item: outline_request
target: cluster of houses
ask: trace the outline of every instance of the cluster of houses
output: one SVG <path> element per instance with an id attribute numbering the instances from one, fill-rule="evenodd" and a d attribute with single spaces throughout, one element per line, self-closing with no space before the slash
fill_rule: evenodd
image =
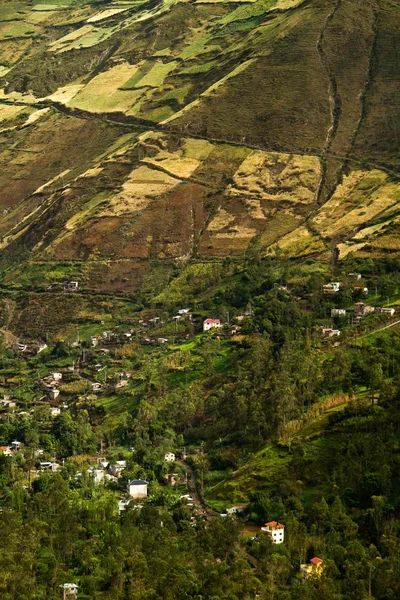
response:
<path id="1" fill-rule="evenodd" d="M 284 542 L 285 533 L 285 525 L 277 521 L 266 522 L 264 527 L 261 527 L 261 531 L 268 534 L 274 544 L 280 544 Z M 324 563 L 322 559 L 318 557 L 314 557 L 307 563 L 300 564 L 300 572 L 303 577 L 307 578 L 318 577 L 322 574 L 324 567 Z"/>
<path id="2" fill-rule="evenodd" d="M 0 451 L 3 455 L 8 456 L 10 456 L 22 450 L 24 446 L 24 444 L 23 443 L 16 440 L 12 441 L 8 446 L 0 446 Z"/>
<path id="3" fill-rule="evenodd" d="M 362 277 L 360 273 L 349 273 L 347 278 L 351 281 L 346 286 L 347 290 L 349 288 L 354 292 L 358 291 L 367 296 L 369 290 L 367 286 L 357 284 Z M 342 282 L 330 282 L 323 285 L 323 293 L 330 295 L 338 293 L 344 287 Z"/>

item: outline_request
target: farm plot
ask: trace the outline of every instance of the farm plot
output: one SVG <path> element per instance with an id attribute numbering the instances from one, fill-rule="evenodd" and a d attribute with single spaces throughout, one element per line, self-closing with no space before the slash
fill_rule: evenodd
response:
<path id="1" fill-rule="evenodd" d="M 338 186 L 332 197 L 320 210 L 313 220 L 314 226 L 325 237 L 330 237 L 352 233 L 358 228 L 396 204 L 400 201 L 400 184 L 396 182 L 391 182 L 384 172 L 377 170 L 370 171 L 354 171 L 343 178 L 342 184 Z"/>
<path id="2" fill-rule="evenodd" d="M 100 74 L 92 80 L 69 101 L 67 103 L 68 106 L 85 110 L 96 113 L 107 112 L 126 112 L 133 107 L 143 94 L 143 90 L 127 90 L 121 89 L 126 81 L 137 71 L 137 66 L 124 62 L 113 67 L 107 71 Z"/>
<path id="3" fill-rule="evenodd" d="M 153 199 L 157 198 L 169 191 L 180 183 L 180 180 L 146 166 L 140 166 L 132 171 L 128 178 L 123 184 L 121 192 L 113 196 L 108 205 L 98 216 L 117 216 L 128 215 L 143 210 L 149 203 Z"/>
<path id="4" fill-rule="evenodd" d="M 264 201 L 275 201 L 308 204 L 314 202 L 321 175 L 321 169 L 318 157 L 285 154 L 272 152 L 254 151 L 243 162 L 233 177 L 233 185 L 227 190 L 228 195 L 254 198 Z"/>
<path id="5" fill-rule="evenodd" d="M 207 141 L 192 139 L 186 139 L 181 148 L 177 151 L 172 153 L 164 150 L 160 151 L 156 156 L 149 158 L 145 158 L 142 162 L 159 167 L 173 176 L 181 178 L 189 178 L 194 172 L 208 156 L 213 149 L 213 145 Z"/>

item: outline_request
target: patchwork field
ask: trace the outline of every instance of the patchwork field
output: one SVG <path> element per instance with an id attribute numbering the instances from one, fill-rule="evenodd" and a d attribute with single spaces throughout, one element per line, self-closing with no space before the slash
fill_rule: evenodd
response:
<path id="1" fill-rule="evenodd" d="M 345 0 L 333 5 L 327 0 L 276 0 L 188 2 L 171 0 L 94 3 L 83 0 L 45 0 L 32 3 L 21 0 L 0 5 L 0 151 L 1 249 L 11 256 L 19 246 L 36 261 L 80 260 L 88 263 L 88 285 L 104 289 L 117 286 L 136 288 L 146 275 L 145 261 L 185 260 L 192 257 L 212 261 L 242 254 L 255 239 L 264 252 L 280 252 L 289 258 L 314 257 L 328 261 L 336 248 L 340 258 L 394 255 L 397 249 L 400 190 L 397 141 L 398 105 L 390 99 L 397 97 L 400 75 L 395 57 L 400 21 L 391 0 L 358 4 Z M 111 259 L 113 264 L 114 279 L 106 265 Z M 124 278 L 124 261 L 129 274 Z"/>

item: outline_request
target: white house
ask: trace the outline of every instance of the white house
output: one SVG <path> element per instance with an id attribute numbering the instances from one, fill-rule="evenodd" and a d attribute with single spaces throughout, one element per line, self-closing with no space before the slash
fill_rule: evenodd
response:
<path id="1" fill-rule="evenodd" d="M 208 331 L 214 328 L 218 328 L 222 327 L 222 325 L 219 319 L 210 319 L 210 318 L 203 321 L 203 331 Z"/>
<path id="2" fill-rule="evenodd" d="M 131 480 L 128 484 L 128 491 L 129 495 L 133 498 L 146 498 L 147 496 L 147 489 L 148 485 L 146 481 L 144 480 L 138 479 L 140 480 Z"/>
<path id="3" fill-rule="evenodd" d="M 323 292 L 327 294 L 332 294 L 338 292 L 340 288 L 340 282 L 330 282 L 330 283 L 323 285 Z"/>
<path id="4" fill-rule="evenodd" d="M 74 583 L 67 583 L 60 585 L 61 591 L 61 596 L 62 600 L 74 600 L 78 597 L 77 596 L 78 585 Z"/>
<path id="5" fill-rule="evenodd" d="M 96 485 L 102 483 L 104 480 L 104 471 L 101 469 L 88 469 L 88 472 L 91 477 Z"/>
<path id="6" fill-rule="evenodd" d="M 23 443 L 16 440 L 12 442 L 11 441 L 10 448 L 13 451 L 18 451 L 22 449 L 23 447 Z"/>
<path id="7" fill-rule="evenodd" d="M 261 527 L 261 531 L 268 533 L 271 536 L 273 543 L 278 544 L 283 543 L 284 539 L 284 532 L 285 526 L 277 521 L 266 522 L 265 527 Z"/>
<path id="8" fill-rule="evenodd" d="M 79 287 L 79 282 L 77 281 L 70 281 L 64 285 L 64 290 L 73 291 L 77 291 Z"/>
<path id="9" fill-rule="evenodd" d="M 54 400 L 59 396 L 60 392 L 60 390 L 56 389 L 52 389 L 50 390 L 49 391 L 49 397 L 53 400 Z"/>
<path id="10" fill-rule="evenodd" d="M 118 478 L 120 477 L 122 472 L 126 467 L 126 461 L 124 460 L 120 460 L 115 462 L 115 464 L 111 465 L 110 469 L 112 474 L 116 477 Z"/>
<path id="11" fill-rule="evenodd" d="M 341 317 L 346 316 L 346 310 L 344 309 L 332 308 L 331 311 L 331 317 Z"/>
<path id="12" fill-rule="evenodd" d="M 93 392 L 97 392 L 101 391 L 102 387 L 100 383 L 99 382 L 95 382 L 93 383 L 92 384 L 92 390 Z"/>
<path id="13" fill-rule="evenodd" d="M 176 458 L 174 453 L 170 452 L 165 454 L 164 459 L 167 462 L 175 462 L 175 460 Z"/>
<path id="14" fill-rule="evenodd" d="M 51 410 L 51 417 L 55 417 L 61 414 L 61 409 L 57 407 L 53 407 Z"/>
<path id="15" fill-rule="evenodd" d="M 377 307 L 376 306 L 375 311 L 377 314 L 385 314 L 390 316 L 394 316 L 395 312 L 395 309 L 391 307 Z"/>
<path id="16" fill-rule="evenodd" d="M 56 472 L 60 467 L 60 465 L 59 464 L 55 462 L 46 461 L 44 462 L 40 462 L 40 471 L 45 472 L 43 471 L 47 471 Z"/>
<path id="17" fill-rule="evenodd" d="M 125 511 L 131 500 L 129 499 L 120 499 L 118 503 L 118 509 L 119 515 L 124 511 Z"/>
<path id="18" fill-rule="evenodd" d="M 51 374 L 51 376 L 54 381 L 58 381 L 62 380 L 62 373 L 58 372 L 55 372 Z"/>

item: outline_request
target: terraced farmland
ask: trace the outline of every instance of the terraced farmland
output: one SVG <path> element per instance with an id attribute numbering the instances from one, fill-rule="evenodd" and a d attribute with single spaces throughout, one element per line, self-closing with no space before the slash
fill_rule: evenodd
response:
<path id="1" fill-rule="evenodd" d="M 93 287 L 115 286 L 104 272 L 104 260 L 132 261 L 136 274 L 132 285 L 130 266 L 118 286 L 139 286 L 147 270 L 139 261 L 164 261 L 189 259 L 218 260 L 243 253 L 256 238 L 266 253 L 279 251 L 292 258 L 316 256 L 325 261 L 337 250 L 341 261 L 354 256 L 379 256 L 396 253 L 399 215 L 398 104 L 388 99 L 395 98 L 400 84 L 399 66 L 395 59 L 400 23 L 394 2 L 371 0 L 361 5 L 345 0 L 334 5 L 326 0 L 260 0 L 237 2 L 190 2 L 171 0 L 94 3 L 86 0 L 45 0 L 36 3 L 7 1 L 0 8 L 0 154 L 2 163 L 0 203 L 4 216 L 1 225 L 1 247 L 12 254 L 13 245 L 21 243 L 35 260 L 55 262 L 70 259 L 88 261 L 87 279 Z"/>

